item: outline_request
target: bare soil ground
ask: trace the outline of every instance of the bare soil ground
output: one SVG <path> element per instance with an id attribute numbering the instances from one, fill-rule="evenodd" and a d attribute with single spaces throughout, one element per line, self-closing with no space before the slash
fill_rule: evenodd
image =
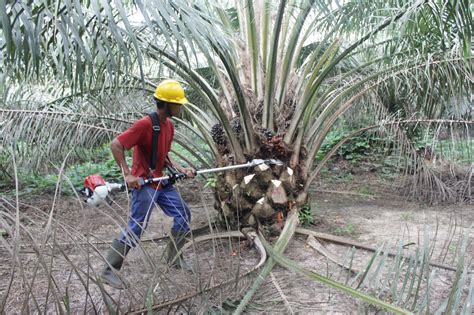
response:
<path id="1" fill-rule="evenodd" d="M 129 254 L 121 273 L 130 285 L 127 290 L 116 290 L 95 282 L 102 267 L 105 253 L 111 240 L 118 235 L 127 218 L 128 201 L 125 195 L 116 196 L 114 205 L 88 208 L 75 198 L 64 196 L 58 197 L 53 205 L 53 196 L 33 196 L 21 200 L 18 214 L 20 218 L 20 241 L 15 243 L 13 233 L 7 237 L 0 237 L 0 296 L 6 298 L 3 312 L 10 314 L 36 312 L 59 313 L 58 302 L 71 313 L 112 313 L 118 309 L 107 309 L 107 301 L 120 304 L 118 311 L 125 312 L 182 296 L 246 274 L 259 260 L 258 252 L 244 239 L 219 239 L 198 243 L 186 252 L 185 257 L 194 265 L 195 273 L 167 269 L 161 259 L 165 243 L 162 238 L 168 234 L 172 221 L 157 208 L 154 212 L 141 245 Z M 383 188 L 375 179 L 367 176 L 359 176 L 349 181 L 315 186 L 312 195 L 312 210 L 316 222 L 307 229 L 340 236 L 379 248 L 385 246 L 395 252 L 397 241 L 407 245 L 404 251 L 413 253 L 417 246 L 423 246 L 425 234 L 430 241 L 431 261 L 456 267 L 460 238 L 467 233 L 473 239 L 474 205 L 439 205 L 433 206 L 407 201 L 393 192 Z M 248 313 L 313 313 L 350 314 L 364 312 L 363 306 L 355 299 L 277 265 L 247 309 Z M 238 300 L 255 278 L 255 273 L 239 281 L 184 301 L 177 307 L 165 309 L 159 312 L 186 313 L 199 313 L 205 309 L 220 312 L 218 306 L 223 305 L 225 310 Z M 343 269 L 307 245 L 305 236 L 297 234 L 284 254 L 301 266 L 343 283 L 360 280 L 357 276 Z M 194 180 L 179 188 L 192 209 L 192 228 L 209 225 L 215 218 L 212 193 L 200 182 Z M 448 297 L 456 273 L 436 268 L 435 284 L 430 295 L 430 309 L 437 310 Z M 14 200 L 0 199 L 0 228 L 8 228 L 15 225 L 16 208 Z M 325 247 L 343 260 L 348 257 L 351 248 L 321 241 Z M 354 264 L 363 268 L 373 255 L 370 251 L 356 250 L 353 258 Z M 465 260 L 468 271 L 473 271 L 474 246 L 471 240 L 468 245 Z M 471 277 L 467 277 L 462 293 L 462 299 L 468 294 Z M 19 255 L 15 254 L 14 245 L 20 246 Z M 378 313 L 375 308 L 367 308 L 368 313 Z M 213 233 L 220 229 L 212 225 Z M 381 279 L 372 279 L 372 285 Z"/>

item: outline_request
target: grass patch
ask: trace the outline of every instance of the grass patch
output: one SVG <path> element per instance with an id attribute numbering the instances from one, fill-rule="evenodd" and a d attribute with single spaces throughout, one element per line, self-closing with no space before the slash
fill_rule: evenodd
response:
<path id="1" fill-rule="evenodd" d="M 353 236 L 355 233 L 355 228 L 354 224 L 350 223 L 349 223 L 342 227 L 338 227 L 334 230 L 334 234 L 340 236 Z"/>
<path id="2" fill-rule="evenodd" d="M 357 192 L 361 194 L 373 196 L 376 194 L 372 191 L 371 187 L 367 186 L 360 186 L 357 188 Z"/>

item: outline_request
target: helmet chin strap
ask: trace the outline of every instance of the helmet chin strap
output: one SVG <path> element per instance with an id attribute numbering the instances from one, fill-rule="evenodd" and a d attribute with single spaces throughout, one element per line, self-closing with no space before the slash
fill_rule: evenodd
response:
<path id="1" fill-rule="evenodd" d="M 170 111 L 170 106 L 167 102 L 166 107 L 167 118 L 168 117 L 172 117 L 171 110 Z"/>

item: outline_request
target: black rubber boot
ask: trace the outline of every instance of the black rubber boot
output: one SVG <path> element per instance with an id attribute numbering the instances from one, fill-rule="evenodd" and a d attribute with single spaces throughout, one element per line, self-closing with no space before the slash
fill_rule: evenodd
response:
<path id="1" fill-rule="evenodd" d="M 126 255 L 127 255 L 131 247 L 115 239 L 112 243 L 112 248 L 109 249 L 106 259 L 107 263 L 104 268 L 101 274 L 101 280 L 105 283 L 113 287 L 118 289 L 122 289 L 126 287 L 126 284 L 118 277 L 117 273 L 121 268 Z"/>
<path id="2" fill-rule="evenodd" d="M 171 231 L 171 235 L 166 247 L 165 252 L 165 258 L 167 263 L 170 267 L 179 268 L 185 271 L 192 271 L 192 267 L 184 260 L 183 253 L 177 254 L 182 248 L 185 245 L 187 232 L 180 232 Z"/>

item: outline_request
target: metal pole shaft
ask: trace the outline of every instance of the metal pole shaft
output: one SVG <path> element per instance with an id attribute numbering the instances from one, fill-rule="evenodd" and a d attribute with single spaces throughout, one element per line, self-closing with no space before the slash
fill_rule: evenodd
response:
<path id="1" fill-rule="evenodd" d="M 234 165 L 224 167 L 208 169 L 198 171 L 195 173 L 200 174 L 211 173 L 224 171 L 229 170 L 237 169 L 241 168 L 248 167 L 252 166 L 254 164 L 249 162 L 244 164 Z"/>
<path id="2" fill-rule="evenodd" d="M 244 164 L 234 165 L 224 167 L 201 170 L 200 170 L 196 172 L 197 175 L 202 174 L 218 172 L 230 170 L 243 168 L 246 167 L 250 167 L 255 165 L 255 163 L 249 162 Z M 147 184 L 159 182 L 164 180 L 168 180 L 171 176 L 165 176 L 161 177 L 149 179 L 144 180 L 144 184 Z"/>

